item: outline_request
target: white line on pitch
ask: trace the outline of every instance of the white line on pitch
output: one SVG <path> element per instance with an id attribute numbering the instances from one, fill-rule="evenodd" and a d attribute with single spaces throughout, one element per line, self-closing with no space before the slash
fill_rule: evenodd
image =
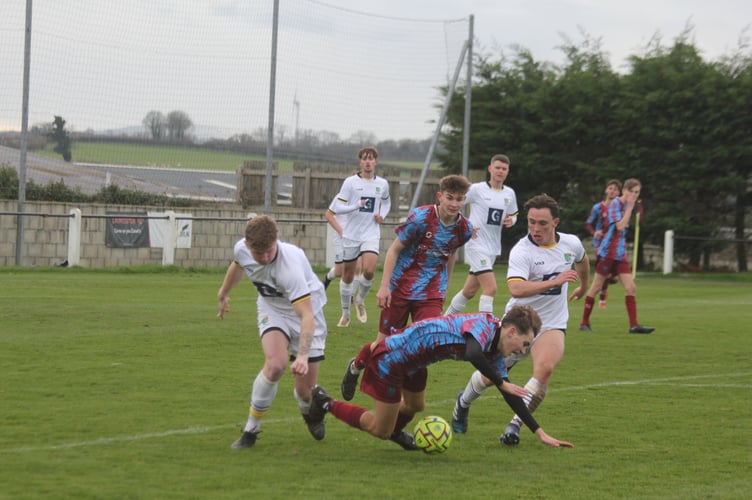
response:
<path id="1" fill-rule="evenodd" d="M 100 438 L 93 440 L 44 446 L 34 446 L 0 449 L 0 453 L 17 453 L 68 449 L 80 447 L 103 445 L 182 435 L 200 434 L 228 428 L 240 428 L 243 423 L 235 423 L 212 426 L 198 426 L 161 432 L 106 438 Z M 683 376 L 659 379 L 649 379 L 638 381 L 619 381 L 579 386 L 558 388 L 555 392 L 562 392 L 607 387 L 637 385 L 657 385 L 662 384 L 675 386 L 716 388 L 717 387 L 731 387 L 752 388 L 752 386 L 745 384 L 740 385 L 712 384 L 703 385 L 697 384 L 675 384 L 671 382 L 713 378 L 723 378 L 746 377 L 751 373 L 733 373 L 735 374 Z M 268 419 L 264 422 L 273 423 L 295 422 L 300 419 L 295 417 Z M 427 407 L 443 405 L 454 401 L 445 401 L 428 403 Z"/>

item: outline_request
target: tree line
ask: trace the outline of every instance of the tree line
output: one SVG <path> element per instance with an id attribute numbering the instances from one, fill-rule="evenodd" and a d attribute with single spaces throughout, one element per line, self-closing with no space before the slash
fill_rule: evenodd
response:
<path id="1" fill-rule="evenodd" d="M 513 163 L 508 183 L 516 189 L 520 203 L 543 191 L 557 198 L 563 208 L 561 230 L 583 234 L 583 224 L 592 204 L 601 199 L 607 179 L 637 177 L 643 184 L 641 203 L 646 208 L 639 239 L 662 245 L 664 232 L 670 228 L 683 237 L 676 241 L 676 250 L 689 256 L 690 264 L 708 268 L 710 253 L 725 245 L 711 239 L 735 239 L 738 269 L 746 272 L 745 217 L 752 203 L 752 55 L 744 38 L 735 52 L 716 61 L 705 61 L 690 38 L 691 29 L 687 29 L 668 47 L 658 39 L 651 40 L 642 54 L 629 57 L 629 72 L 614 72 L 598 41 L 587 38 L 579 45 L 568 43 L 561 47 L 566 58 L 561 66 L 535 60 L 530 52 L 519 48 L 512 53 L 476 56 L 471 105 L 470 168 L 485 169 L 493 153 L 509 153 Z M 451 171 L 458 172 L 462 156 L 464 89 L 460 89 L 450 108 L 439 159 Z M 507 235 L 511 241 L 525 233 L 521 224 Z"/>

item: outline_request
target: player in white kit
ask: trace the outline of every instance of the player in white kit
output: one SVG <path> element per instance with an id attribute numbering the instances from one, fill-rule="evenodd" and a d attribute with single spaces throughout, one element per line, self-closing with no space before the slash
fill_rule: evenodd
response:
<path id="1" fill-rule="evenodd" d="M 534 412 L 544 398 L 554 369 L 563 358 L 568 317 L 568 301 L 582 298 L 588 288 L 590 267 L 588 258 L 581 240 L 575 235 L 555 232 L 560 220 L 558 203 L 550 196 L 541 193 L 525 203 L 529 234 L 512 247 L 507 276 L 507 284 L 512 297 L 507 304 L 506 310 L 517 305 L 530 305 L 540 315 L 542 322 L 540 334 L 535 337 L 530 352 L 533 362 L 533 375 L 525 385 L 529 393 L 524 399 L 530 413 Z M 470 378 L 465 389 L 458 394 L 452 419 L 454 432 L 463 433 L 467 431 L 469 406 L 488 387 L 494 385 L 477 371 Z M 514 445 L 519 444 L 519 431 L 522 421 L 515 415 L 500 438 L 503 444 Z M 579 280 L 579 286 L 568 295 L 568 284 Z M 508 358 L 507 366 L 511 368 L 520 358 Z"/>
<path id="2" fill-rule="evenodd" d="M 480 287 L 479 311 L 493 313 L 493 302 L 497 289 L 497 285 L 493 267 L 497 257 L 501 252 L 501 236 L 503 227 L 510 227 L 516 223 L 518 212 L 516 194 L 512 188 L 504 185 L 510 169 L 510 161 L 506 155 L 498 154 L 492 157 L 488 168 L 489 180 L 473 184 L 467 194 L 466 203 L 471 205 L 469 218 L 477 232 L 464 248 L 466 261 L 471 267 L 463 288 L 452 299 L 444 314 L 455 314 L 463 312 L 469 300 L 473 298 Z"/>
<path id="3" fill-rule="evenodd" d="M 342 316 L 336 326 L 347 327 L 350 323 L 350 305 L 354 303 L 358 319 L 362 324 L 368 320 L 364 301 L 372 286 L 380 248 L 381 224 L 391 208 L 388 181 L 375 175 L 378 153 L 374 147 L 367 147 L 360 150 L 358 154 L 361 166 L 360 172 L 345 179 L 337 197 L 336 214 L 349 214 L 343 230 L 342 238 L 344 267 L 340 283 L 340 292 Z M 353 283 L 358 259 L 362 255 L 362 275 L 355 288 Z"/>
<path id="4" fill-rule="evenodd" d="M 324 360 L 324 353 L 327 331 L 323 310 L 326 303 L 326 295 L 323 285 L 314 272 L 302 249 L 292 244 L 278 241 L 278 227 L 271 217 L 263 215 L 254 218 L 246 224 L 245 237 L 234 245 L 234 260 L 230 265 L 218 293 L 219 311 L 217 315 L 221 320 L 229 310 L 230 292 L 246 275 L 258 291 L 257 306 L 257 323 L 265 360 L 263 368 L 257 375 L 252 386 L 249 415 L 241 436 L 232 444 L 232 448 L 249 448 L 254 445 L 260 432 L 261 422 L 276 396 L 279 381 L 291 360 L 290 370 L 295 380 L 293 395 L 311 434 L 317 441 L 325 437 L 325 426 L 322 418 L 314 418 L 310 415 L 311 389 L 317 382 L 320 361 Z"/>

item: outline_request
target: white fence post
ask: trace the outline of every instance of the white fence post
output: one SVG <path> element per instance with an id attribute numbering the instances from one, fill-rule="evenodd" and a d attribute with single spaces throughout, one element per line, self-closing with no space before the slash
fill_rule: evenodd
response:
<path id="1" fill-rule="evenodd" d="M 664 234 L 664 244 L 663 267 L 663 274 L 669 274 L 673 271 L 674 251 L 674 230 L 667 230 Z"/>
<path id="2" fill-rule="evenodd" d="M 174 264 L 175 253 L 177 234 L 176 216 L 174 211 L 165 211 L 168 221 L 164 237 L 163 246 L 162 265 L 165 266 Z"/>
<path id="3" fill-rule="evenodd" d="M 71 219 L 69 219 L 68 238 L 68 243 L 67 260 L 69 266 L 76 266 L 80 265 L 81 234 L 82 226 L 82 212 L 78 207 L 70 210 Z"/>

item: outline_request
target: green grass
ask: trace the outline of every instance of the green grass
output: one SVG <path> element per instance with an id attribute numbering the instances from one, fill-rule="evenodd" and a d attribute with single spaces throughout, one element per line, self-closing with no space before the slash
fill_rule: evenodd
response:
<path id="1" fill-rule="evenodd" d="M 195 147 L 152 145 L 100 142 L 74 142 L 72 146 L 73 161 L 78 162 L 123 165 L 151 166 L 224 171 L 234 171 L 246 161 L 251 160 L 266 162 L 264 155 L 253 155 Z M 424 162 L 410 161 L 391 161 L 387 158 L 383 160 L 386 164 L 418 170 L 422 169 Z M 274 161 L 282 172 L 292 172 L 294 160 L 275 158 Z M 53 146 L 48 146 L 47 149 L 34 151 L 33 153 L 60 160 L 60 154 L 53 152 Z M 431 169 L 439 169 L 438 163 L 432 162 Z M 357 162 L 353 158 L 353 166 Z"/>
<path id="2" fill-rule="evenodd" d="M 72 147 L 73 161 L 78 162 L 146 166 L 152 166 L 223 171 L 234 171 L 247 160 L 265 161 L 265 157 L 257 155 L 251 155 L 233 152 L 204 149 L 198 147 L 168 146 L 112 143 L 101 142 L 75 142 Z M 275 159 L 282 171 L 292 171 L 292 160 Z M 34 152 L 44 156 L 59 159 L 60 155 L 54 152 L 51 146 L 44 150 Z"/>
<path id="3" fill-rule="evenodd" d="M 255 324 L 255 290 L 244 282 L 233 293 L 232 310 L 223 322 L 216 318 L 216 295 L 224 270 L 157 268 L 105 270 L 0 268 L 0 498 L 677 498 L 744 498 L 751 492 L 750 465 L 752 441 L 752 336 L 752 276 L 637 276 L 640 321 L 658 328 L 654 335 L 629 335 L 621 286 L 612 287 L 607 309 L 593 312 L 591 334 L 577 331 L 582 303 L 572 304 L 566 356 L 554 375 L 549 394 L 535 415 L 549 434 L 575 443 L 575 449 L 555 449 L 542 445 L 527 431 L 516 449 L 500 446 L 497 438 L 511 414 L 497 393 L 489 392 L 472 406 L 468 435 L 455 435 L 449 452 L 436 456 L 405 452 L 392 443 L 380 441 L 327 416 L 327 439 L 317 443 L 309 435 L 293 403 L 291 377 L 286 374 L 254 450 L 230 450 L 246 417 L 250 384 L 264 362 Z M 330 332 L 320 382 L 336 395 L 346 360 L 374 336 L 378 312 L 371 295 L 368 324 L 338 330 L 338 285 L 331 286 L 326 311 Z M 466 363 L 446 361 L 430 368 L 426 413 L 450 418 L 454 397 L 473 369 Z M 531 373 L 529 359 L 513 369 L 511 379 L 523 385 Z M 467 268 L 458 266 L 451 293 L 460 288 Z M 495 306 L 499 311 L 508 295 L 502 284 Z M 352 402 L 370 407 L 370 399 L 359 393 Z M 496 271 L 501 285 L 505 270 Z"/>

